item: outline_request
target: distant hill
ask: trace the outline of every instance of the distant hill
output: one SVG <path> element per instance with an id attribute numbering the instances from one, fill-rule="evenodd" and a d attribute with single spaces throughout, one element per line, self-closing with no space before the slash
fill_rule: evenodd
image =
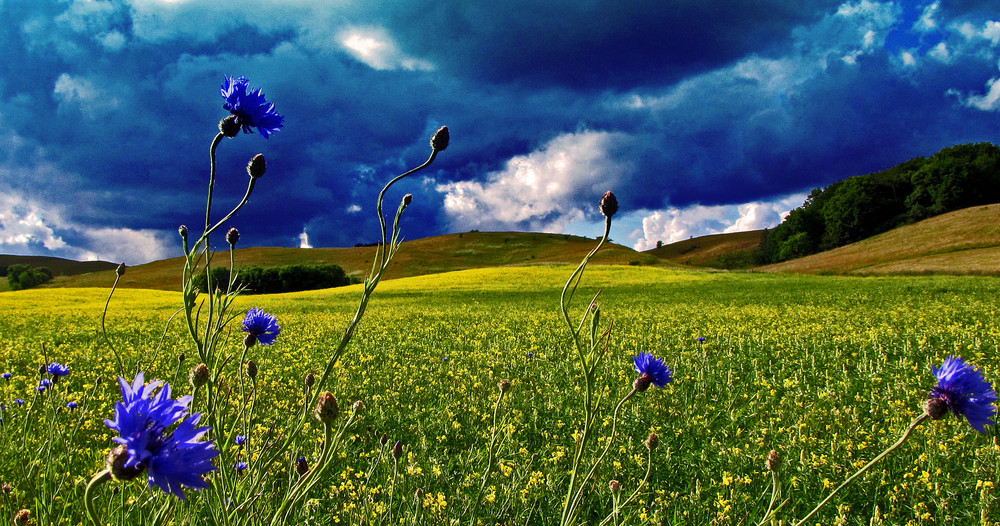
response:
<path id="1" fill-rule="evenodd" d="M 756 268 L 757 271 L 774 272 L 853 274 L 908 274 L 931 273 L 968 274 L 1000 274 L 1000 204 L 971 207 L 937 216 L 874 236 L 852 244 L 809 256 Z"/>
<path id="2" fill-rule="evenodd" d="M 389 279 L 475 268 L 546 264 L 576 264 L 596 245 L 597 239 L 561 234 L 499 232 L 477 232 L 473 231 L 404 241 L 385 277 Z M 238 249 L 235 254 L 236 266 L 276 266 L 298 264 L 337 264 L 349 274 L 362 279 L 371 268 L 375 246 L 364 247 L 303 249 L 299 248 L 261 247 Z M 179 257 L 129 267 L 119 283 L 120 287 L 179 290 L 184 258 Z M 651 254 L 638 252 L 630 248 L 612 243 L 605 246 L 592 262 L 599 264 L 665 265 L 664 261 Z M 114 281 L 113 265 L 106 271 L 55 278 L 43 287 L 109 287 Z M 228 253 L 220 250 L 216 255 L 217 264 L 228 264 Z"/>
<path id="3" fill-rule="evenodd" d="M 16 264 L 26 264 L 35 268 L 46 267 L 52 270 L 54 276 L 68 276 L 117 268 L 117 263 L 101 261 L 77 261 L 55 257 L 41 256 L 0 255 L 0 276 L 6 276 L 6 267 Z"/>
<path id="4" fill-rule="evenodd" d="M 717 234 L 702 236 L 665 245 L 643 252 L 676 264 L 700 267 L 725 268 L 742 268 L 749 267 L 752 251 L 760 245 L 765 230 L 754 230 L 752 231 Z"/>

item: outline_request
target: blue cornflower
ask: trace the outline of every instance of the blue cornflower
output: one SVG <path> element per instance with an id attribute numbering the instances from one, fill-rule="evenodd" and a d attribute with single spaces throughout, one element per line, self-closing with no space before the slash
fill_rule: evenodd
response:
<path id="1" fill-rule="evenodd" d="M 668 383 L 672 381 L 672 374 L 668 367 L 659 359 L 648 353 L 643 353 L 634 357 L 634 364 L 636 372 L 640 375 L 633 384 L 636 391 L 640 392 L 644 391 L 652 384 L 662 388 Z"/>
<path id="2" fill-rule="evenodd" d="M 208 486 L 201 476 L 216 469 L 210 460 L 219 454 L 211 442 L 199 440 L 210 428 L 196 427 L 201 415 L 197 413 L 189 415 L 187 409 L 193 397 L 184 396 L 176 400 L 170 398 L 171 390 L 168 384 L 158 381 L 144 384 L 144 375 L 140 371 L 131 384 L 119 377 L 123 401 L 115 403 L 115 420 L 105 420 L 106 425 L 120 434 L 112 440 L 125 447 L 128 456 L 123 468 L 146 469 L 148 487 L 153 485 L 184 500 L 183 486 L 200 490 Z"/>
<path id="3" fill-rule="evenodd" d="M 13 400 L 15 404 L 19 405 L 19 406 L 24 404 L 25 402 L 24 400 L 19 398 L 16 398 Z"/>
<path id="4" fill-rule="evenodd" d="M 950 355 L 939 369 L 932 367 L 932 372 L 938 380 L 938 384 L 930 393 L 930 399 L 942 400 L 956 416 L 964 416 L 972 427 L 978 431 L 985 433 L 985 424 L 996 424 L 989 418 L 995 415 L 997 410 L 994 404 L 998 399 L 997 395 L 993 390 L 991 384 L 985 380 L 980 372 L 959 358 Z"/>
<path id="5" fill-rule="evenodd" d="M 697 340 L 700 343 L 704 343 L 706 339 L 705 337 L 698 337 Z"/>
<path id="6" fill-rule="evenodd" d="M 247 463 L 242 461 L 240 461 L 235 463 L 233 467 L 237 472 L 241 472 L 247 468 Z"/>
<path id="7" fill-rule="evenodd" d="M 235 116 L 236 124 L 243 129 L 244 133 L 252 133 L 253 127 L 257 128 L 262 137 L 267 138 L 283 126 L 283 117 L 275 111 L 274 104 L 267 101 L 260 88 L 254 90 L 249 87 L 249 81 L 244 77 L 234 78 L 226 76 L 220 90 L 221 94 L 225 101 L 222 107 Z"/>
<path id="8" fill-rule="evenodd" d="M 246 437 L 242 435 L 236 435 L 234 439 L 235 446 L 236 445 L 241 445 L 245 443 Z"/>
<path id="9" fill-rule="evenodd" d="M 71 402 L 73 401 L 66 403 L 66 408 L 72 410 L 78 408 L 78 403 L 76 402 Z"/>
<path id="10" fill-rule="evenodd" d="M 12 376 L 12 374 L 8 372 L 6 372 L 1 375 L 0 376 L 4 380 L 9 380 Z"/>
<path id="11" fill-rule="evenodd" d="M 51 362 L 47 367 L 47 372 L 55 377 L 61 377 L 69 375 L 69 367 L 63 365 L 56 362 Z"/>
<path id="12" fill-rule="evenodd" d="M 257 308 L 251 308 L 247 313 L 243 321 L 243 326 L 242 330 L 247 333 L 245 340 L 245 344 L 248 348 L 258 341 L 262 345 L 270 345 L 274 343 L 276 338 L 280 332 L 280 328 L 276 317 Z"/>

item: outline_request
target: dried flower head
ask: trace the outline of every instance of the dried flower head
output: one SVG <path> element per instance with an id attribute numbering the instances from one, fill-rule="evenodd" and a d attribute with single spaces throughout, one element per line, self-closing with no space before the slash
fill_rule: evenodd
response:
<path id="1" fill-rule="evenodd" d="M 509 380 L 508 379 L 504 379 L 499 382 L 498 386 L 501 392 L 502 393 L 506 393 L 510 388 L 511 384 Z"/>
<path id="2" fill-rule="evenodd" d="M 354 402 L 352 406 L 352 410 L 355 415 L 359 414 L 364 411 L 365 407 L 364 403 L 359 400 Z"/>
<path id="3" fill-rule="evenodd" d="M 430 141 L 430 144 L 433 150 L 438 151 L 443 151 L 448 147 L 450 139 L 450 134 L 447 126 L 442 126 L 434 133 Z"/>
<path id="4" fill-rule="evenodd" d="M 939 369 L 932 367 L 932 371 L 938 380 L 938 385 L 930 392 L 930 398 L 944 401 L 949 409 L 957 416 L 966 418 L 970 425 L 979 432 L 985 433 L 985 424 L 996 424 L 990 418 L 996 414 L 997 409 L 994 404 L 999 400 L 990 383 L 986 381 L 978 370 L 967 364 L 960 358 L 949 356 Z"/>
<path id="5" fill-rule="evenodd" d="M 24 526 L 30 524 L 31 520 L 31 515 L 30 510 L 24 509 L 19 510 L 14 518 L 14 524 L 20 526 Z"/>
<path id="6" fill-rule="evenodd" d="M 768 470 L 774 472 L 778 471 L 781 465 L 782 456 L 780 452 L 776 450 L 771 450 L 767 455 L 765 463 Z"/>
<path id="7" fill-rule="evenodd" d="M 654 433 L 650 433 L 645 441 L 645 445 L 648 450 L 652 451 L 656 449 L 658 445 L 658 435 Z"/>
<path id="8" fill-rule="evenodd" d="M 613 493 L 619 493 L 621 489 L 621 486 L 619 481 L 614 479 L 609 481 L 609 490 Z"/>

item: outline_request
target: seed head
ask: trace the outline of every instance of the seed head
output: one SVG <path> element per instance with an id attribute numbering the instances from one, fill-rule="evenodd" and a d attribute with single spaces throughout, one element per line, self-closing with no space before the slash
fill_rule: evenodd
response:
<path id="1" fill-rule="evenodd" d="M 339 415 L 339 407 L 336 398 L 327 390 L 320 394 L 314 413 L 314 416 L 321 422 L 326 425 L 331 424 Z"/>
<path id="2" fill-rule="evenodd" d="M 781 453 L 776 450 L 771 450 L 767 455 L 765 464 L 768 470 L 774 472 L 778 471 L 781 465 Z"/>
<path id="3" fill-rule="evenodd" d="M 0 484 L 0 492 L 1 492 L 6 495 L 11 493 L 12 491 L 12 487 L 10 483 L 9 483 L 4 482 L 1 486 Z"/>
<path id="4" fill-rule="evenodd" d="M 607 191 L 600 200 L 600 209 L 603 215 L 609 218 L 617 212 L 618 208 L 618 203 L 616 198 L 612 192 Z"/>
<path id="5" fill-rule="evenodd" d="M 261 177 L 265 173 L 266 167 L 266 162 L 263 154 L 257 153 L 250 161 L 247 166 L 247 171 L 250 177 L 254 179 Z"/>
<path id="6" fill-rule="evenodd" d="M 508 379 L 504 379 L 499 382 L 498 386 L 501 392 L 502 393 L 506 393 L 510 388 L 511 384 L 509 380 Z"/>
<path id="7" fill-rule="evenodd" d="M 235 245 L 239 241 L 240 235 L 239 231 L 234 227 L 229 229 L 226 235 L 226 241 L 231 245 Z"/>
<path id="8" fill-rule="evenodd" d="M 192 386 L 198 388 L 205 385 L 209 379 L 209 370 L 206 364 L 200 363 L 193 368 L 190 373 L 189 380 Z"/>
<path id="9" fill-rule="evenodd" d="M 448 147 L 450 139 L 449 129 L 445 126 L 441 126 L 433 135 L 430 141 L 430 144 L 433 150 L 438 151 L 443 151 Z"/>
<path id="10" fill-rule="evenodd" d="M 14 518 L 14 524 L 19 526 L 24 525 L 30 524 L 31 519 L 31 515 L 30 511 L 26 509 L 21 509 L 23 510 L 18 511 Z"/>
<path id="11" fill-rule="evenodd" d="M 365 409 L 365 405 L 362 401 L 358 400 L 358 401 L 354 402 L 352 406 L 352 410 L 355 415 L 359 414 Z"/>
<path id="12" fill-rule="evenodd" d="M 656 449 L 658 445 L 658 435 L 654 433 L 650 433 L 645 442 L 645 444 L 648 450 L 652 451 Z"/>
<path id="13" fill-rule="evenodd" d="M 258 373 L 258 368 L 256 364 L 253 360 L 249 360 L 246 365 L 246 374 L 250 379 L 255 379 Z"/>
<path id="14" fill-rule="evenodd" d="M 141 464 L 129 467 L 124 466 L 129 458 L 128 447 L 123 444 L 115 447 L 107 454 L 105 465 L 112 475 L 116 480 L 127 481 L 135 479 L 142 473 L 144 466 Z"/>
<path id="15" fill-rule="evenodd" d="M 609 488 L 612 493 L 619 493 L 621 488 L 620 483 L 618 480 L 609 480 Z"/>

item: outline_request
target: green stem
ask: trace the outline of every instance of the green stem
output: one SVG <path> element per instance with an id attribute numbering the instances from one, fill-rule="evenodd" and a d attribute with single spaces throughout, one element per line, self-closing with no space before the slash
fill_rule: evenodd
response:
<path id="1" fill-rule="evenodd" d="M 929 417 L 925 412 L 915 419 L 904 432 L 898 441 L 892 445 L 860 469 L 835 489 L 806 516 L 795 524 L 795 526 L 801 526 L 820 509 L 832 499 L 841 489 L 845 487 L 858 477 L 869 470 L 874 465 L 900 446 L 905 442 L 918 425 Z"/>
<path id="2" fill-rule="evenodd" d="M 98 525 L 100 524 L 97 513 L 94 511 L 91 494 L 94 488 L 99 485 L 112 479 L 112 475 L 110 469 L 105 469 L 94 476 L 86 486 L 84 494 L 84 499 L 85 509 L 88 517 L 93 524 Z"/>
<path id="3" fill-rule="evenodd" d="M 491 441 L 488 448 L 487 466 L 482 477 L 481 485 L 475 503 L 471 517 L 478 518 L 478 514 L 484 492 L 490 476 L 493 470 L 496 450 L 496 446 L 499 436 L 497 428 L 497 416 L 500 405 L 505 393 L 503 389 L 501 389 L 493 410 L 492 431 Z"/>
<path id="4" fill-rule="evenodd" d="M 101 318 L 101 330 L 105 340 L 113 352 L 118 365 L 118 376 L 124 376 L 124 366 L 120 356 L 107 334 L 106 330 L 105 321 L 111 299 L 119 282 L 121 275 L 116 270 L 116 277 L 106 302 Z"/>

